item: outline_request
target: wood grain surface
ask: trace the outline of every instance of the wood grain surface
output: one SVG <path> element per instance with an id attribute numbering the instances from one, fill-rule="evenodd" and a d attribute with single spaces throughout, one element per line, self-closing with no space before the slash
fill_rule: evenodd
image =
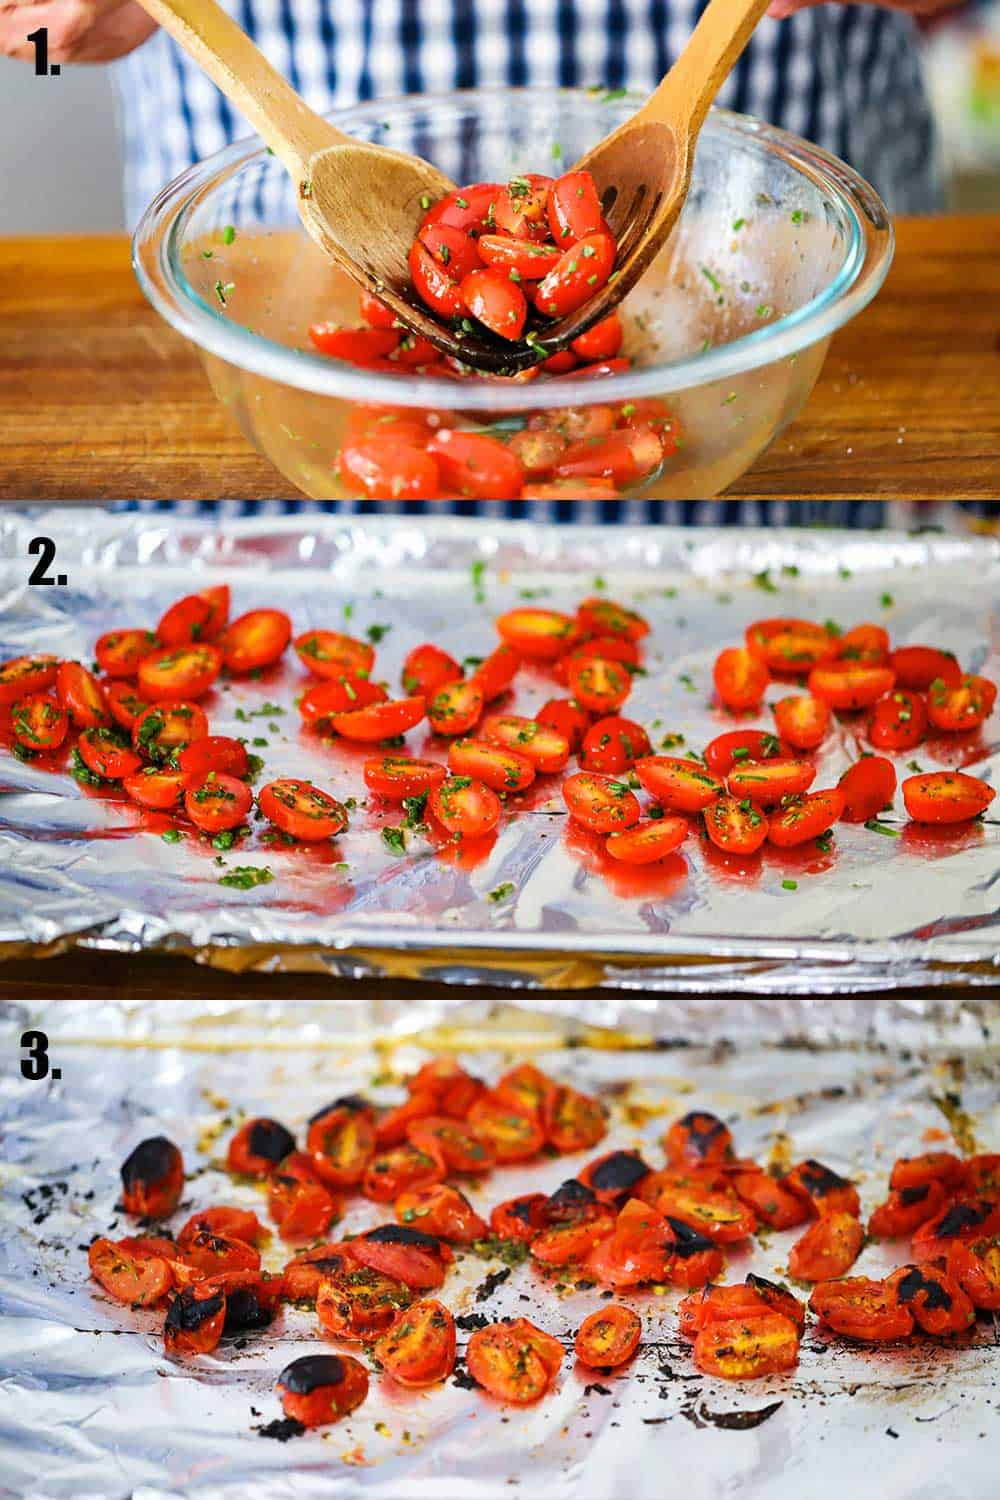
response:
<path id="1" fill-rule="evenodd" d="M 0 500 L 233 499 L 291 498 L 288 481 L 253 451 L 216 402 L 192 350 L 146 305 L 130 269 L 127 243 L 123 237 L 0 239 Z M 822 499 L 1000 499 L 1000 215 L 899 221 L 897 258 L 885 287 L 871 307 L 836 337 L 817 388 L 803 414 L 729 492 L 732 496 Z"/>

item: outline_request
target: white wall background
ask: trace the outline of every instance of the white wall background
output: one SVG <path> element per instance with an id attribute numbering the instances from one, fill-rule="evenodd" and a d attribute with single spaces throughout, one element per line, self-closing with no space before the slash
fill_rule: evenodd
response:
<path id="1" fill-rule="evenodd" d="M 35 77 L 33 65 L 0 58 L 0 234 L 11 234 L 110 231 L 123 228 L 120 153 L 115 133 L 110 83 L 105 69 L 92 66 L 64 67 L 59 77 Z"/>

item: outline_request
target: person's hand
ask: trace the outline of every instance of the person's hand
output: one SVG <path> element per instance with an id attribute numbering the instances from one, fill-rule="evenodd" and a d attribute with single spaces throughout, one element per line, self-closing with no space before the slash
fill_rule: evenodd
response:
<path id="1" fill-rule="evenodd" d="M 27 35 L 42 26 L 48 29 L 48 55 L 50 63 L 103 63 L 123 57 L 140 45 L 156 30 L 156 22 L 133 0 L 24 0 L 0 0 L 0 55 L 27 61 L 34 61 L 35 45 L 26 40 Z"/>
<path id="2" fill-rule="evenodd" d="M 931 16 L 956 7 L 962 0 L 867 0 L 867 3 L 883 8 L 906 13 L 916 16 Z M 827 0 L 773 0 L 767 14 L 773 18 L 784 19 L 799 11 L 821 4 L 827 3 Z M 854 0 L 844 0 L 844 3 L 854 3 Z"/>

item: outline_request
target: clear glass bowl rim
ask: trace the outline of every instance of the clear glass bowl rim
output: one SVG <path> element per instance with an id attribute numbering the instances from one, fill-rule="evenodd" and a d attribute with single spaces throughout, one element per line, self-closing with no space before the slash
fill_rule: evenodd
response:
<path id="1" fill-rule="evenodd" d="M 891 220 L 885 204 L 863 177 L 834 155 L 800 137 L 751 117 L 715 108 L 703 128 L 749 138 L 794 168 L 832 201 L 849 228 L 845 261 L 823 292 L 789 314 L 724 346 L 598 380 L 513 384 L 500 390 L 497 384 L 382 375 L 269 340 L 222 316 L 191 288 L 181 264 L 182 233 L 188 214 L 211 190 L 218 179 L 266 152 L 258 136 L 241 139 L 186 170 L 163 188 L 141 217 L 132 241 L 132 264 L 142 291 L 166 322 L 204 351 L 243 370 L 313 394 L 372 404 L 470 410 L 515 412 L 662 396 L 738 376 L 792 356 L 836 332 L 872 300 L 887 276 L 895 250 Z M 476 103 L 504 96 L 545 105 L 572 95 L 593 104 L 593 96 L 583 89 L 497 87 L 380 99 L 328 114 L 329 119 L 348 133 L 413 112 L 458 107 L 475 109 Z M 631 91 L 621 101 L 639 107 L 645 96 Z"/>

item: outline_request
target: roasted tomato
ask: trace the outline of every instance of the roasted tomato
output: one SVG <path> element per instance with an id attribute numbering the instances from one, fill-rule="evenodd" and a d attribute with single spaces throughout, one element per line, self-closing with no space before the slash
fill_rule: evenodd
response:
<path id="1" fill-rule="evenodd" d="M 793 1321 L 777 1313 L 768 1313 L 760 1317 L 743 1318 L 707 1323 L 698 1333 L 694 1341 L 693 1354 L 695 1363 L 704 1373 L 726 1379 L 752 1379 L 780 1373 L 795 1368 L 798 1361 L 799 1333 Z"/>
<path id="2" fill-rule="evenodd" d="M 755 622 L 748 627 L 744 635 L 749 652 L 765 663 L 773 674 L 783 676 L 803 676 L 815 666 L 835 658 L 838 648 L 837 638 L 829 633 L 825 627 L 811 621 L 792 618 L 774 618 Z"/>
<path id="3" fill-rule="evenodd" d="M 915 1258 L 921 1261 L 930 1261 L 947 1254 L 950 1246 L 955 1240 L 967 1243 L 1000 1234 L 1000 1208 L 986 1200 L 964 1199 L 947 1205 L 936 1215 L 922 1224 L 914 1233 L 911 1242 L 911 1249 Z"/>
<path id="4" fill-rule="evenodd" d="M 816 769 L 809 761 L 787 758 L 775 758 L 763 761 L 741 760 L 727 775 L 727 788 L 730 795 L 738 800 L 747 799 L 756 806 L 769 809 L 775 808 L 787 797 L 794 797 L 805 793 L 815 778 Z"/>
<path id="5" fill-rule="evenodd" d="M 652 1206 L 634 1198 L 627 1201 L 614 1223 L 613 1231 L 596 1246 L 585 1262 L 586 1271 L 603 1285 L 618 1288 L 649 1282 L 664 1283 L 669 1281 L 674 1240 L 671 1228 L 663 1216 Z M 702 1242 L 711 1249 L 710 1242 Z"/>
<path id="6" fill-rule="evenodd" d="M 438 1113 L 439 1090 L 436 1084 L 413 1088 L 402 1103 L 386 1111 L 378 1120 L 376 1126 L 376 1142 L 379 1147 L 396 1145 L 407 1141 L 409 1124 L 415 1120 L 432 1116 Z"/>
<path id="7" fill-rule="evenodd" d="M 33 694 L 18 700 L 13 706 L 11 721 L 14 736 L 18 743 L 30 751 L 47 751 L 56 749 L 63 743 L 69 730 L 69 715 L 54 699 L 44 694 Z"/>
<path id="8" fill-rule="evenodd" d="M 725 787 L 721 780 L 707 771 L 696 760 L 658 755 L 642 758 L 635 763 L 634 770 L 642 786 L 664 807 L 673 811 L 693 813 L 703 810 L 725 793 Z"/>
<path id="9" fill-rule="evenodd" d="M 502 639 L 523 657 L 535 660 L 553 660 L 562 655 L 575 638 L 577 630 L 575 621 L 569 616 L 553 610 L 523 607 L 511 610 L 497 618 L 495 626 Z"/>
<path id="10" fill-rule="evenodd" d="M 186 700 L 197 700 L 209 690 L 221 671 L 223 660 L 221 650 L 210 642 L 187 646 L 165 647 L 152 652 L 139 663 L 137 674 L 139 692 L 150 702 Z"/>
<path id="11" fill-rule="evenodd" d="M 899 1190 L 925 1185 L 931 1182 L 938 1182 L 947 1189 L 956 1189 L 963 1182 L 965 1165 L 960 1158 L 952 1153 L 942 1151 L 928 1153 L 912 1158 L 898 1158 L 893 1166 L 890 1178 L 890 1188 Z"/>
<path id="12" fill-rule="evenodd" d="M 949 1196 L 940 1182 L 932 1180 L 909 1188 L 891 1189 L 887 1199 L 872 1212 L 868 1224 L 869 1234 L 881 1238 L 896 1238 L 912 1235 L 922 1224 L 939 1213 Z"/>
<path id="13" fill-rule="evenodd" d="M 316 1311 L 321 1326 L 328 1333 L 341 1339 L 362 1340 L 389 1327 L 400 1310 L 409 1307 L 413 1295 L 406 1285 L 369 1266 L 356 1263 L 346 1270 L 322 1281 L 316 1295 Z"/>
<path id="14" fill-rule="evenodd" d="M 651 1169 L 637 1151 L 616 1150 L 598 1158 L 587 1165 L 579 1174 L 578 1180 L 591 1189 L 600 1202 L 615 1206 L 635 1195 L 640 1185 L 650 1174 Z"/>
<path id="15" fill-rule="evenodd" d="M 761 1221 L 773 1228 L 782 1229 L 794 1227 L 806 1221 L 810 1215 L 810 1208 L 801 1196 L 788 1190 L 781 1181 L 758 1167 L 733 1172 L 728 1179 L 736 1196 L 750 1207 Z"/>
<path id="16" fill-rule="evenodd" d="M 245 822 L 253 807 L 253 793 L 248 785 L 235 777 L 211 771 L 199 784 L 189 784 L 184 797 L 185 810 L 192 823 L 203 832 L 212 834 L 237 828 Z"/>
<path id="17" fill-rule="evenodd" d="M 976 1308 L 994 1311 L 1000 1310 L 1000 1235 L 967 1242 L 953 1239 L 948 1246 L 946 1262 L 949 1273 L 957 1280 Z"/>
<path id="18" fill-rule="evenodd" d="M 817 748 L 825 738 L 830 724 L 830 709 L 825 702 L 810 695 L 791 695 L 780 700 L 772 706 L 778 735 L 795 749 L 808 750 Z"/>
<path id="19" fill-rule="evenodd" d="M 588 729 L 584 737 L 579 758 L 581 769 L 616 775 L 628 770 L 637 760 L 650 754 L 651 746 L 646 730 L 634 721 L 618 716 L 610 716 L 598 720 Z"/>
<path id="20" fill-rule="evenodd" d="M 446 767 L 437 762 L 415 759 L 404 756 L 386 755 L 380 758 L 366 761 L 364 767 L 364 778 L 367 788 L 387 801 L 400 803 L 409 798 L 417 797 L 440 785 L 447 777 Z"/>
<path id="21" fill-rule="evenodd" d="M 846 798 L 841 788 L 830 788 L 785 799 L 780 807 L 770 815 L 767 837 L 770 843 L 783 848 L 794 847 L 825 834 L 843 814 Z"/>
<path id="22" fill-rule="evenodd" d="M 348 815 L 345 807 L 329 794 L 314 786 L 311 782 L 286 778 L 268 783 L 258 794 L 258 807 L 268 821 L 292 838 L 305 842 L 316 842 L 334 838 L 348 826 Z"/>
<path id="23" fill-rule="evenodd" d="M 412 1121 L 407 1128 L 407 1136 L 411 1143 L 420 1149 L 437 1156 L 443 1161 L 447 1172 L 462 1174 L 480 1174 L 489 1171 L 495 1163 L 495 1157 L 488 1144 L 463 1123 L 447 1117 L 423 1116 Z"/>
<path id="24" fill-rule="evenodd" d="M 596 1098 L 568 1087 L 553 1084 L 543 1099 L 542 1121 L 547 1143 L 561 1153 L 588 1149 L 604 1137 L 608 1129 L 604 1109 Z"/>
<path id="25" fill-rule="evenodd" d="M 612 833 L 634 826 L 640 819 L 640 804 L 626 783 L 588 772 L 577 772 L 567 778 L 562 787 L 563 798 L 572 818 L 586 828 L 599 833 Z"/>
<path id="26" fill-rule="evenodd" d="M 198 1230 L 188 1238 L 183 1247 L 179 1249 L 179 1258 L 183 1264 L 199 1274 L 199 1279 L 216 1277 L 226 1272 L 257 1271 L 260 1266 L 260 1254 L 254 1246 L 241 1239 L 233 1238 L 207 1230 Z"/>
<path id="27" fill-rule="evenodd" d="M 686 1183 L 678 1182 L 663 1186 L 657 1196 L 655 1205 L 662 1214 L 690 1225 L 716 1244 L 736 1243 L 753 1233 L 757 1223 L 755 1215 L 733 1192 L 711 1190 L 692 1180 Z"/>
<path id="28" fill-rule="evenodd" d="M 315 676 L 336 681 L 366 678 L 375 664 L 375 650 L 371 644 L 339 632 L 317 628 L 298 636 L 293 643 L 294 649 L 303 665 Z"/>
<path id="29" fill-rule="evenodd" d="M 965 1332 L 975 1321 L 975 1308 L 957 1278 L 929 1262 L 903 1266 L 892 1273 L 885 1282 L 889 1293 L 901 1307 L 909 1311 L 915 1323 L 925 1332 L 934 1336 L 951 1335 Z"/>
<path id="30" fill-rule="evenodd" d="M 451 1185 L 435 1184 L 401 1193 L 395 1202 L 394 1208 L 398 1222 L 402 1225 L 420 1228 L 426 1233 L 454 1244 L 468 1245 L 487 1237 L 489 1232 L 487 1224 L 475 1211 L 464 1194 Z"/>
<path id="31" fill-rule="evenodd" d="M 295 1137 L 279 1122 L 267 1117 L 257 1117 L 244 1122 L 230 1142 L 227 1155 L 227 1169 L 237 1174 L 261 1177 L 269 1176 L 279 1165 L 283 1159 L 296 1149 Z"/>
<path id="32" fill-rule="evenodd" d="M 477 1384 L 499 1399 L 517 1405 L 528 1405 L 541 1398 L 552 1384 L 562 1363 L 563 1349 L 559 1341 L 540 1330 L 526 1319 L 519 1318 L 507 1323 L 496 1323 L 475 1331 L 470 1337 L 466 1359 L 468 1371 Z"/>
<path id="33" fill-rule="evenodd" d="M 545 1131 L 540 1120 L 514 1107 L 498 1092 L 486 1090 L 469 1109 L 467 1120 L 470 1130 L 492 1150 L 497 1162 L 501 1164 L 529 1159 L 539 1153 L 546 1143 Z"/>
<path id="34" fill-rule="evenodd" d="M 531 1063 L 522 1063 L 506 1071 L 497 1082 L 495 1093 L 520 1112 L 541 1121 L 545 1098 L 554 1083 L 548 1075 Z"/>
<path id="35" fill-rule="evenodd" d="M 282 1239 L 288 1241 L 317 1238 L 325 1234 L 339 1214 L 339 1202 L 328 1189 L 316 1181 L 307 1181 L 279 1169 L 268 1178 L 268 1205 L 270 1216 L 277 1225 Z"/>
<path id="36" fill-rule="evenodd" d="M 899 1302 L 890 1281 L 878 1281 L 863 1277 L 847 1277 L 818 1283 L 812 1292 L 809 1304 L 814 1313 L 833 1330 L 845 1336 L 862 1341 L 885 1342 L 906 1338 L 912 1333 L 914 1320 L 910 1310 Z"/>
<path id="37" fill-rule="evenodd" d="M 842 1276 L 850 1269 L 860 1252 L 864 1237 L 862 1225 L 856 1217 L 846 1212 L 827 1210 L 812 1224 L 792 1247 L 788 1257 L 789 1270 L 792 1276 L 801 1281 L 823 1281 Z"/>
<path id="38" fill-rule="evenodd" d="M 908 815 L 913 821 L 940 824 L 950 824 L 968 821 L 980 815 L 990 806 L 996 794 L 995 789 L 979 778 L 956 771 L 940 771 L 914 775 L 903 781 L 901 790 Z"/>
<path id="39" fill-rule="evenodd" d="M 995 1202 L 1000 1202 L 1000 1154 L 980 1154 L 969 1158 L 963 1163 L 960 1178 L 963 1194 Z"/>
<path id="40" fill-rule="evenodd" d="M 222 1335 L 226 1317 L 226 1295 L 221 1289 L 205 1284 L 195 1284 L 184 1288 L 175 1295 L 169 1305 L 164 1326 L 164 1349 L 170 1355 L 190 1355 L 208 1353 L 217 1347 Z"/>
<path id="41" fill-rule="evenodd" d="M 546 1208 L 547 1199 L 544 1193 L 529 1193 L 500 1203 L 491 1210 L 490 1229 L 498 1238 L 516 1240 L 530 1244 L 549 1224 Z"/>
<path id="42" fill-rule="evenodd" d="M 491 715 L 484 722 L 482 728 L 483 737 L 491 743 L 504 746 L 530 762 L 538 773 L 554 773 L 563 769 L 569 759 L 570 743 L 563 734 L 540 721 L 513 715 Z"/>
<path id="43" fill-rule="evenodd" d="M 453 835 L 465 839 L 475 839 L 490 833 L 500 821 L 502 808 L 496 793 L 489 787 L 468 777 L 451 777 L 432 790 L 428 799 L 428 811 L 444 829 Z"/>
<path id="44" fill-rule="evenodd" d="M 314 1303 L 321 1284 L 350 1269 L 357 1269 L 357 1263 L 352 1256 L 349 1242 L 332 1242 L 313 1247 L 301 1252 L 286 1264 L 283 1273 L 283 1296 L 289 1302 Z"/>
<path id="45" fill-rule="evenodd" d="M 786 1287 L 750 1273 L 743 1284 L 721 1286 L 709 1285 L 683 1299 L 678 1308 L 680 1331 L 685 1337 L 693 1339 L 701 1328 L 713 1322 L 726 1322 L 738 1319 L 744 1321 L 776 1313 L 789 1319 L 801 1335 L 805 1325 L 805 1307 Z"/>
<path id="46" fill-rule="evenodd" d="M 122 1202 L 125 1212 L 139 1217 L 166 1218 L 174 1212 L 180 1199 L 184 1183 L 184 1168 L 182 1155 L 178 1147 L 166 1137 L 158 1136 L 144 1140 L 132 1150 L 120 1169 L 123 1187 Z"/>
<path id="47" fill-rule="evenodd" d="M 844 798 L 843 821 L 855 823 L 865 822 L 892 806 L 897 784 L 896 772 L 892 763 L 884 757 L 865 755 L 851 766 L 841 777 L 838 784 Z"/>
<path id="48" fill-rule="evenodd" d="M 713 667 L 713 679 L 718 697 L 724 706 L 735 711 L 755 709 L 759 705 L 770 682 L 770 675 L 766 664 L 744 647 L 725 648 L 717 657 Z"/>
<path id="49" fill-rule="evenodd" d="M 490 743 L 484 739 L 461 738 L 452 741 L 448 755 L 448 765 L 451 772 L 457 776 L 477 779 L 497 792 L 513 793 L 525 790 L 535 779 L 535 769 L 530 760 L 514 752 Z"/>
<path id="50" fill-rule="evenodd" d="M 362 1181 L 363 1195 L 375 1202 L 389 1203 L 396 1199 L 401 1192 L 443 1181 L 445 1174 L 444 1164 L 440 1158 L 407 1142 L 380 1153 L 373 1158 Z"/>
<path id="51" fill-rule="evenodd" d="M 924 698 L 914 690 L 898 688 L 875 704 L 868 722 L 868 738 L 876 748 L 895 751 L 912 750 L 921 744 L 927 733 L 928 723 L 927 709 Z"/>
<path id="52" fill-rule="evenodd" d="M 177 1235 L 177 1245 L 182 1248 L 192 1241 L 198 1234 L 203 1233 L 239 1240 L 251 1245 L 257 1245 L 268 1237 L 268 1232 L 252 1211 L 228 1206 L 214 1206 L 197 1212 L 190 1217 Z"/>
<path id="53" fill-rule="evenodd" d="M 668 1162 L 676 1166 L 722 1163 L 733 1158 L 733 1139 L 729 1128 L 716 1115 L 695 1109 L 670 1125 L 663 1139 L 663 1146 Z"/>
<path id="54" fill-rule="evenodd" d="M 91 1273 L 109 1295 L 118 1301 L 130 1306 L 153 1306 L 162 1301 L 172 1286 L 172 1276 L 167 1260 L 156 1256 L 134 1255 L 111 1240 L 101 1237 L 92 1242 L 88 1251 L 88 1260 Z"/>
<path id="55" fill-rule="evenodd" d="M 55 690 L 59 702 L 77 728 L 84 729 L 107 727 L 110 721 L 109 710 L 100 683 L 80 662 L 64 661 L 59 664 L 55 677 Z"/>
<path id="56" fill-rule="evenodd" d="M 718 777 L 726 777 L 732 769 L 748 761 L 760 762 L 782 755 L 783 751 L 779 739 L 770 732 L 749 729 L 729 731 L 718 736 L 706 746 L 703 759 L 708 770 Z"/>
<path id="57" fill-rule="evenodd" d="M 578 1359 L 587 1366 L 597 1369 L 617 1368 L 632 1358 L 639 1346 L 642 1334 L 641 1320 L 635 1312 L 619 1304 L 612 1303 L 586 1317 L 577 1332 L 574 1347 Z"/>
<path id="58" fill-rule="evenodd" d="M 245 613 L 229 625 L 220 641 L 225 666 L 233 674 L 245 674 L 272 665 L 282 656 L 290 641 L 292 632 L 291 621 L 284 612 L 274 609 L 259 609 Z"/>
<path id="59" fill-rule="evenodd" d="M 439 1301 L 429 1299 L 419 1301 L 400 1314 L 375 1345 L 374 1354 L 382 1368 L 401 1385 L 410 1388 L 421 1388 L 435 1384 L 447 1378 L 453 1370 L 456 1350 L 456 1333 L 453 1316 Z"/>
<path id="60" fill-rule="evenodd" d="M 767 839 L 769 831 L 769 820 L 747 799 L 738 799 L 724 794 L 705 809 L 702 816 L 706 833 L 712 844 L 724 853 L 747 857 L 756 853 Z"/>
<path id="61" fill-rule="evenodd" d="M 813 1159 L 808 1159 L 793 1167 L 783 1180 L 784 1186 L 809 1202 L 814 1213 L 842 1212 L 856 1217 L 860 1216 L 860 1202 L 856 1188 L 850 1181 Z"/>
<path id="62" fill-rule="evenodd" d="M 543 1230 L 530 1241 L 530 1255 L 544 1265 L 561 1266 L 584 1263 L 591 1251 L 615 1231 L 615 1215 L 610 1209 L 597 1209 L 591 1217 L 556 1224 Z"/>
<path id="63" fill-rule="evenodd" d="M 311 1155 L 317 1172 L 324 1182 L 335 1187 L 351 1187 L 360 1183 L 376 1152 L 374 1112 L 365 1101 L 352 1096 L 337 1101 L 310 1117 L 306 1148 Z"/>
<path id="64" fill-rule="evenodd" d="M 334 1423 L 360 1405 L 367 1397 L 369 1381 L 368 1372 L 360 1362 L 347 1355 L 322 1354 L 301 1357 L 287 1365 L 278 1378 L 276 1389 L 286 1416 L 307 1428 L 318 1427 Z"/>

